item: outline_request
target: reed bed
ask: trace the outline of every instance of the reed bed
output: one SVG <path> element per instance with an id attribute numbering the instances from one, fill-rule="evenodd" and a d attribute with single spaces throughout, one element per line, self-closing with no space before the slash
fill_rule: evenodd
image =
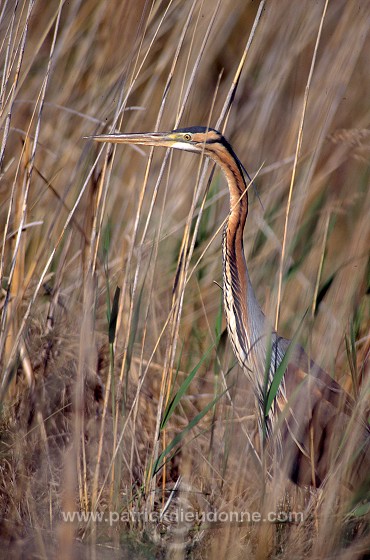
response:
<path id="1" fill-rule="evenodd" d="M 249 192 L 249 214 L 244 239 L 251 279 L 264 310 L 285 337 L 297 335 L 306 349 L 357 401 L 349 429 L 368 413 L 369 305 L 369 113 L 370 83 L 368 65 L 370 10 L 366 1 L 309 2 L 224 0 L 72 1 L 4 0 L 0 6 L 0 134 L 0 281 L 0 399 L 0 542 L 8 558 L 315 558 L 361 559 L 370 548 L 368 487 L 349 491 L 335 474 L 342 466 L 333 463 L 333 473 L 322 489 L 300 489 L 264 471 L 255 445 L 257 420 L 253 394 L 232 353 L 222 309 L 221 231 L 229 208 L 228 189 L 219 169 L 191 154 L 97 145 L 85 137 L 102 132 L 170 130 L 178 126 L 207 125 L 223 130 L 256 184 Z"/>

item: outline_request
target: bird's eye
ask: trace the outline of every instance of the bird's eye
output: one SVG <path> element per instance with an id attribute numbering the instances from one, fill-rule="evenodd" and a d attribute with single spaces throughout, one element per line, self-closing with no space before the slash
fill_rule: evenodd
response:
<path id="1" fill-rule="evenodd" d="M 185 133 L 183 137 L 185 141 L 190 141 L 192 139 L 192 135 L 189 133 Z"/>

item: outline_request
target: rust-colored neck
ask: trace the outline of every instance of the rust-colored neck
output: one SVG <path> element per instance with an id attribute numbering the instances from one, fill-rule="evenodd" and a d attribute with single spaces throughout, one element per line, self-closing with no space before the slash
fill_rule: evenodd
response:
<path id="1" fill-rule="evenodd" d="M 212 149 L 212 145 L 207 145 L 210 157 L 220 165 L 227 179 L 230 195 L 230 213 L 224 230 L 223 241 L 223 267 L 224 289 L 224 302 L 229 334 L 237 359 L 253 383 L 256 392 L 260 395 L 263 390 L 266 355 L 266 324 L 265 317 L 255 296 L 250 280 L 245 259 L 243 243 L 243 233 L 248 211 L 247 187 L 240 164 L 233 151 L 230 158 L 230 149 L 228 145 L 223 146 L 218 144 L 216 150 Z"/>

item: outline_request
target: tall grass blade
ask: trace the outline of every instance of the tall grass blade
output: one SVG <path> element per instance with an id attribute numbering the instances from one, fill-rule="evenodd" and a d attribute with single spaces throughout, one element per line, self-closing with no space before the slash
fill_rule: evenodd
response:
<path id="1" fill-rule="evenodd" d="M 205 415 L 209 412 L 222 396 L 226 393 L 228 389 L 225 390 L 225 391 L 216 397 L 198 414 L 193 418 L 183 430 L 176 435 L 159 456 L 153 466 L 152 475 L 157 474 L 164 464 L 164 460 L 167 455 L 183 440 L 187 433 L 199 423 Z"/>
<path id="2" fill-rule="evenodd" d="M 269 388 L 267 392 L 264 407 L 264 415 L 267 419 L 273 403 L 279 390 L 279 388 L 290 360 L 292 353 L 294 350 L 297 343 L 303 322 L 308 312 L 308 309 L 302 318 L 299 326 L 290 342 L 287 350 L 274 375 L 273 379 Z"/>
<path id="3" fill-rule="evenodd" d="M 215 345 L 211 345 L 202 357 L 201 359 L 185 379 L 181 385 L 176 393 L 166 407 L 163 416 L 160 426 L 160 429 L 163 430 L 166 426 L 181 399 L 185 394 L 199 369 L 202 365 L 208 358 L 211 352 Z"/>

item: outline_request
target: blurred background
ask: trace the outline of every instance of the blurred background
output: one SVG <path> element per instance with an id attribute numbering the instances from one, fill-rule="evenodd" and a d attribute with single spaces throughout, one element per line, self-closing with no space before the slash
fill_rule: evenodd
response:
<path id="1" fill-rule="evenodd" d="M 256 185 L 249 192 L 249 212 L 244 239 L 248 268 L 259 301 L 273 323 L 280 305 L 279 334 L 292 338 L 304 318 L 299 340 L 310 354 L 354 396 L 360 394 L 369 353 L 369 116 L 370 83 L 368 67 L 370 7 L 366 0 L 318 2 L 192 1 L 97 0 L 60 2 L 30 0 L 0 4 L 0 54 L 1 68 L 0 127 L 1 329 L 0 348 L 2 411 L 1 423 L 3 468 L 0 484 L 0 534 L 20 556 L 28 538 L 37 553 L 48 555 L 47 535 L 64 544 L 65 558 L 72 554 L 67 545 L 77 535 L 86 540 L 94 523 L 61 524 L 60 512 L 71 507 L 83 511 L 142 508 L 151 512 L 166 502 L 179 476 L 190 486 L 194 508 L 251 507 L 262 497 L 257 465 L 247 448 L 256 428 L 253 394 L 237 366 L 226 335 L 222 306 L 221 235 L 229 207 L 228 188 L 218 168 L 213 173 L 193 154 L 172 153 L 163 164 L 166 151 L 97 145 L 84 137 L 114 130 L 136 132 L 173 129 L 178 126 L 220 125 Z M 170 531 L 129 523 L 105 537 L 122 543 L 122 535 L 155 543 L 151 555 L 162 554 L 168 540 L 175 539 L 184 558 L 190 545 L 202 558 L 233 546 L 236 558 L 254 553 L 264 538 L 249 528 L 246 536 L 229 531 L 223 549 L 214 534 L 207 549 L 187 530 L 169 538 Z M 315 531 L 312 524 L 285 535 L 284 546 L 273 537 L 270 557 L 298 554 L 310 530 L 310 553 L 338 545 L 341 521 Z M 235 79 L 237 83 L 227 120 L 219 120 Z M 168 415 L 168 403 L 178 395 L 177 408 Z M 286 218 L 287 232 L 283 265 L 281 261 Z M 294 165 L 300 128 L 303 140 Z M 188 389 L 182 385 L 197 368 Z M 84 557 L 86 549 L 73 550 L 77 557 Z M 283 273 L 281 294 L 278 289 L 280 269 Z M 121 296 L 113 303 L 117 286 Z M 253 39 L 243 60 L 249 38 Z"/>

